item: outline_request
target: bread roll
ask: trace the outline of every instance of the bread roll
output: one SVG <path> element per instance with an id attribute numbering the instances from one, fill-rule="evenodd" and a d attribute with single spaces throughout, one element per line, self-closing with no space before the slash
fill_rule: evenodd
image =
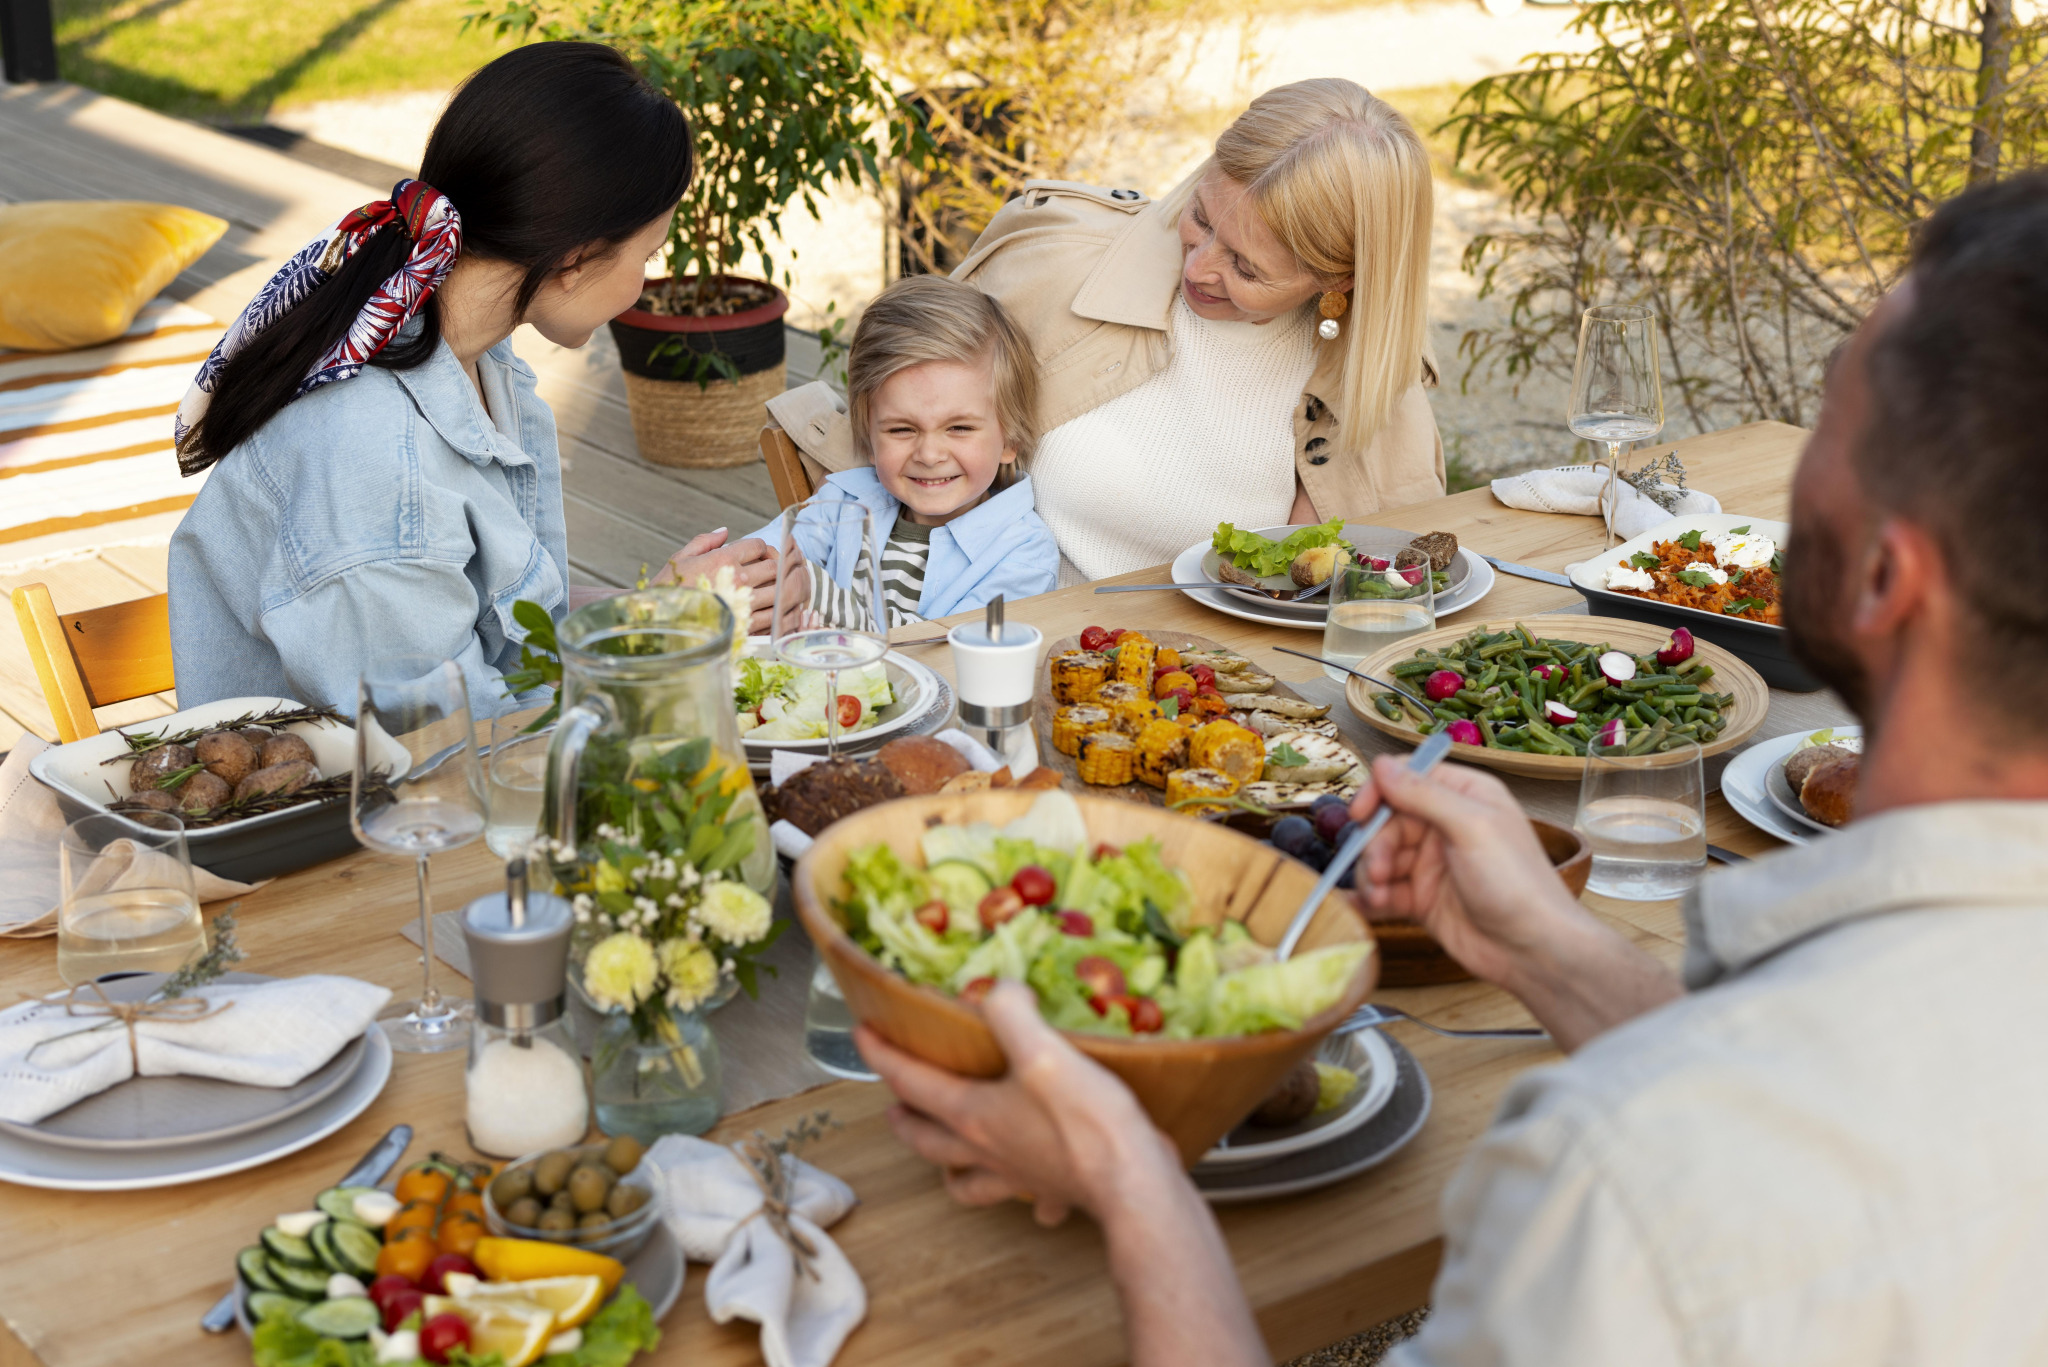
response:
<path id="1" fill-rule="evenodd" d="M 1838 827 L 1845 825 L 1853 818 L 1855 793 L 1860 769 L 1860 758 L 1852 753 L 1824 761 L 1810 770 L 1799 790 L 1801 804 L 1812 819 L 1824 825 Z"/>
<path id="2" fill-rule="evenodd" d="M 208 772 L 223 781 L 231 790 L 250 774 L 263 767 L 257 744 L 235 732 L 215 731 L 200 737 L 193 748 L 197 761 L 205 765 Z"/>
<path id="3" fill-rule="evenodd" d="M 1800 792 L 1808 776 L 1815 767 L 1833 759 L 1850 756 L 1853 752 L 1837 745 L 1830 744 L 1797 749 L 1785 760 L 1784 773 L 1787 784 L 1795 794 Z"/>
<path id="4" fill-rule="evenodd" d="M 290 794 L 295 793 L 320 777 L 313 765 L 305 761 L 293 760 L 263 768 L 249 775 L 238 784 L 233 794 L 234 800 L 243 801 L 258 797 Z"/>
<path id="5" fill-rule="evenodd" d="M 263 742 L 260 748 L 260 767 L 266 769 L 294 761 L 303 762 L 310 766 L 316 763 L 315 755 L 308 743 L 300 736 L 281 732 L 272 736 Z"/>
<path id="6" fill-rule="evenodd" d="M 929 736 L 911 736 L 889 741 L 878 750 L 876 757 L 895 777 L 906 795 L 919 795 L 937 792 L 952 779 L 971 769 L 966 759 L 945 743 Z"/>

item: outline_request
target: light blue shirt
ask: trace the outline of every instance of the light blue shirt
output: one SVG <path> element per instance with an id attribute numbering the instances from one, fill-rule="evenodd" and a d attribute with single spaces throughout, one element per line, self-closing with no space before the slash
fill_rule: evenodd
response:
<path id="1" fill-rule="evenodd" d="M 486 403 L 445 341 L 425 364 L 409 370 L 368 369 L 289 404 L 217 465 L 170 541 L 169 608 L 178 698 L 184 707 L 235 695 L 275 695 L 356 712 L 358 675 L 377 654 L 412 652 L 453 659 L 463 671 L 476 718 L 516 709 L 500 679 L 517 661 L 522 633 L 510 615 L 516 600 L 533 599 L 558 619 L 567 607 L 566 533 L 557 434 L 552 412 L 537 396 L 534 372 L 514 355 L 508 340 L 477 362 Z"/>
<path id="2" fill-rule="evenodd" d="M 921 617 L 931 619 L 980 608 L 1000 594 L 1010 601 L 1050 591 L 1058 585 L 1059 551 L 1052 532 L 1036 513 L 1029 477 L 1024 475 L 971 510 L 932 530 L 919 611 Z M 820 503 L 857 502 L 872 514 L 878 554 L 903 505 L 885 488 L 871 465 L 830 474 L 812 498 Z M 805 558 L 821 566 L 841 587 L 851 585 L 860 548 L 858 534 L 850 531 L 829 547 L 823 529 L 805 526 L 798 530 Z M 753 534 L 771 547 L 780 545 L 781 519 Z"/>

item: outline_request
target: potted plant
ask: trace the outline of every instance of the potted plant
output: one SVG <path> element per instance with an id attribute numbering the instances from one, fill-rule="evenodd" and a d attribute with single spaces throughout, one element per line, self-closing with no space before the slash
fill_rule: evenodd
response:
<path id="1" fill-rule="evenodd" d="M 697 170 L 676 215 L 668 243 L 669 274 L 649 281 L 638 305 L 610 324 L 620 352 L 635 431 L 643 457 L 658 464 L 701 468 L 743 464 L 756 458 L 764 402 L 785 387 L 783 316 L 790 301 L 777 282 L 770 246 L 786 207 L 798 197 L 815 213 L 815 194 L 842 180 L 879 186 L 881 160 L 924 158 L 930 145 L 920 116 L 863 62 L 862 36 L 883 14 L 875 0 L 594 0 L 560 7 L 509 0 L 481 0 L 473 19 L 505 35 L 604 42 L 617 47 L 682 108 L 693 131 Z M 733 273 L 749 249 L 761 257 L 769 280 Z"/>

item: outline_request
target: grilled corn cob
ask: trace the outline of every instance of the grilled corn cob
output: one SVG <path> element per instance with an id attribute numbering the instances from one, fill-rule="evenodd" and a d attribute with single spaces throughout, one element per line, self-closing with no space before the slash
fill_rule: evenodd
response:
<path id="1" fill-rule="evenodd" d="M 1102 685 L 1090 701 L 1108 710 L 1117 729 L 1133 736 L 1145 722 L 1159 717 L 1159 707 L 1145 691 L 1136 686 L 1118 681 Z"/>
<path id="2" fill-rule="evenodd" d="M 1196 801 L 1185 807 L 1176 807 L 1178 803 L 1189 799 L 1226 798 L 1234 794 L 1239 785 L 1231 776 L 1218 770 L 1207 768 L 1185 768 L 1168 773 L 1165 784 L 1165 802 L 1168 807 L 1193 815 L 1229 810 L 1227 804 Z"/>
<path id="3" fill-rule="evenodd" d="M 1092 651 L 1070 650 L 1054 656 L 1050 664 L 1051 693 L 1057 702 L 1070 705 L 1088 702 L 1108 677 L 1109 661 L 1104 655 Z"/>
<path id="4" fill-rule="evenodd" d="M 1113 728 L 1113 719 L 1107 709 L 1095 704 L 1078 704 L 1060 708 L 1055 714 L 1052 733 L 1054 746 L 1059 752 L 1072 756 L 1077 755 L 1083 738 L 1087 734 Z"/>
<path id="5" fill-rule="evenodd" d="M 1172 720 L 1161 719 L 1149 722 L 1137 733 L 1135 771 L 1139 780 L 1155 788 L 1164 788 L 1169 774 L 1184 767 L 1187 761 L 1189 732 Z"/>
<path id="6" fill-rule="evenodd" d="M 1116 786 L 1132 781 L 1136 747 L 1130 736 L 1114 731 L 1097 731 L 1084 736 L 1081 741 L 1077 766 L 1078 774 L 1085 783 L 1102 786 Z"/>
<path id="7" fill-rule="evenodd" d="M 1193 767 L 1219 770 L 1227 774 L 1238 784 L 1255 781 L 1260 778 L 1264 768 L 1265 754 L 1263 743 L 1255 733 L 1233 722 L 1218 720 L 1203 725 L 1190 737 L 1189 760 Z"/>
<path id="8" fill-rule="evenodd" d="M 1116 647 L 1115 677 L 1118 681 L 1132 684 L 1150 691 L 1156 647 L 1152 641 L 1139 632 L 1127 631 L 1118 639 Z"/>

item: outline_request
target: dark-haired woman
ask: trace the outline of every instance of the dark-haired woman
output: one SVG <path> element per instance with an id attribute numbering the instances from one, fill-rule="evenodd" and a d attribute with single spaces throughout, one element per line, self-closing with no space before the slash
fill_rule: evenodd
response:
<path id="1" fill-rule="evenodd" d="M 571 348 L 638 299 L 646 259 L 659 248 L 691 175 L 690 133 L 680 111 L 607 46 L 545 42 L 513 51 L 476 72 L 455 95 L 433 131 L 417 181 L 400 181 L 391 198 L 355 211 L 287 263 L 230 328 L 179 409 L 177 449 L 187 474 L 218 465 L 171 541 L 170 608 L 177 690 L 185 706 L 236 695 L 279 695 L 354 711 L 357 675 L 373 655 L 411 650 L 457 660 L 479 718 L 516 708 L 501 679 L 520 651 L 512 604 L 528 598 L 556 615 L 606 591 L 570 587 L 555 421 L 507 339 L 521 322 Z M 686 583 L 729 563 L 756 587 L 773 579 L 773 552 L 755 541 L 727 547 L 715 532 L 691 542 L 667 568 Z"/>

